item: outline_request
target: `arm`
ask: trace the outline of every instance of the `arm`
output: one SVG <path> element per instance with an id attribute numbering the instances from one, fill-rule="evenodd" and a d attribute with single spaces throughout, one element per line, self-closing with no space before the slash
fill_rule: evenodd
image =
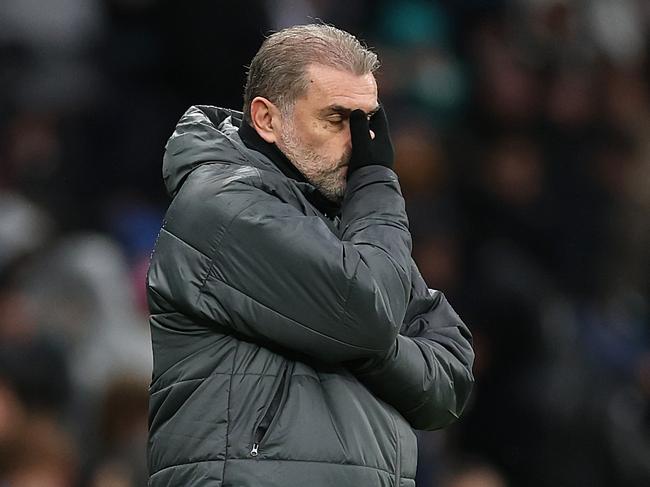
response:
<path id="1" fill-rule="evenodd" d="M 396 408 L 415 429 L 433 430 L 444 427 L 458 419 L 467 403 L 473 384 L 472 368 L 474 357 L 470 332 L 452 308 L 441 292 L 428 289 L 414 263 L 412 269 L 412 298 L 400 333 L 397 337 L 393 348 L 384 359 L 357 361 L 350 365 L 351 371 L 376 395 Z"/>
<path id="2" fill-rule="evenodd" d="M 381 165 L 358 169 L 350 178 L 342 210 L 342 235 L 336 236 L 320 218 L 306 215 L 267 191 L 257 176 L 240 179 L 229 177 L 213 183 L 215 195 L 193 194 L 194 176 L 187 181 L 175 201 L 159 237 L 149 273 L 149 286 L 176 309 L 199 321 L 230 330 L 261 344 L 271 343 L 330 363 L 385 354 L 394 341 L 405 315 L 410 287 L 410 239 L 404 205 L 395 173 Z"/>

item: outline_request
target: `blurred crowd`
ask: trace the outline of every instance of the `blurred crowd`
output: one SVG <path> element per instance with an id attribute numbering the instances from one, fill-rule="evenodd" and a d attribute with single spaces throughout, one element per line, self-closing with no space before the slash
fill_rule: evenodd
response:
<path id="1" fill-rule="evenodd" d="M 354 33 L 379 53 L 383 65 L 378 75 L 381 99 L 387 109 L 414 240 L 414 256 L 430 287 L 443 290 L 474 333 L 477 354 L 475 394 L 462 421 L 445 431 L 419 434 L 418 487 L 638 487 L 650 485 L 650 6 L 646 0 L 252 0 L 244 2 L 137 0 L 1 0 L 0 9 L 0 485 L 11 487 L 137 487 L 146 485 L 147 386 L 152 369 L 144 285 L 149 256 L 168 201 L 161 182 L 162 149 L 177 120 L 190 104 L 209 104 L 241 109 L 245 68 L 268 31 L 320 19 Z"/>

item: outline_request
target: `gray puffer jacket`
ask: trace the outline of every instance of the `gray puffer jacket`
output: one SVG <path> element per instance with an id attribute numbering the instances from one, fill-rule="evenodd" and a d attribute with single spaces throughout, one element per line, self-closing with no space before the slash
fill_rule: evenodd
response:
<path id="1" fill-rule="evenodd" d="M 351 175 L 339 218 L 331 219 L 313 205 L 314 186 L 287 178 L 268 158 L 244 145 L 237 132 L 242 114 L 203 105 L 187 110 L 166 146 L 163 173 L 172 200 L 157 241 L 147 280 L 154 363 L 150 392 L 149 485 L 186 487 L 305 486 L 415 486 L 417 440 L 412 429 L 437 429 L 459 418 L 473 384 L 471 334 L 440 292 L 428 290 L 410 256 L 411 244 L 403 201 L 395 172 L 379 165 L 360 168 Z"/>

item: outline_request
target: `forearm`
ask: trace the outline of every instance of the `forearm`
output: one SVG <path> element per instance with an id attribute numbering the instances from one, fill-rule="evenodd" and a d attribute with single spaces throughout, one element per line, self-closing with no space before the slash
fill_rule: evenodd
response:
<path id="1" fill-rule="evenodd" d="M 472 368 L 474 357 L 470 332 L 441 293 L 429 291 L 413 265 L 414 295 L 411 300 L 404 325 L 390 352 L 380 359 L 369 359 L 347 363 L 349 369 L 376 395 L 396 408 L 417 429 L 435 429 L 443 427 L 457 419 L 462 412 L 469 397 L 473 383 Z"/>
<path id="2" fill-rule="evenodd" d="M 362 366 L 358 361 L 351 370 L 365 386 L 380 398 L 397 409 L 415 429 L 432 430 L 444 427 L 458 419 L 464 408 L 472 388 L 473 380 L 471 365 L 463 363 L 442 347 L 434 345 L 430 340 L 407 337 L 398 335 L 394 348 L 387 357 L 380 361 L 365 361 Z"/>

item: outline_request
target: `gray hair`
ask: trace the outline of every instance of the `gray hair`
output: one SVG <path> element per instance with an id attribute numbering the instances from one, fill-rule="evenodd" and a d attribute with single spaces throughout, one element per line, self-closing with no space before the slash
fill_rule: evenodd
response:
<path id="1" fill-rule="evenodd" d="M 307 67 L 312 64 L 318 64 L 346 71 L 358 75 L 373 73 L 379 68 L 379 62 L 376 54 L 360 43 L 358 39 L 349 33 L 326 24 L 310 24 L 286 28 L 271 35 L 265 40 L 249 66 L 244 96 L 243 118 L 245 123 L 251 123 L 250 110 L 252 100 L 258 96 L 266 98 L 276 105 L 284 113 L 289 113 L 296 99 L 303 95 L 310 84 L 306 75 Z"/>

